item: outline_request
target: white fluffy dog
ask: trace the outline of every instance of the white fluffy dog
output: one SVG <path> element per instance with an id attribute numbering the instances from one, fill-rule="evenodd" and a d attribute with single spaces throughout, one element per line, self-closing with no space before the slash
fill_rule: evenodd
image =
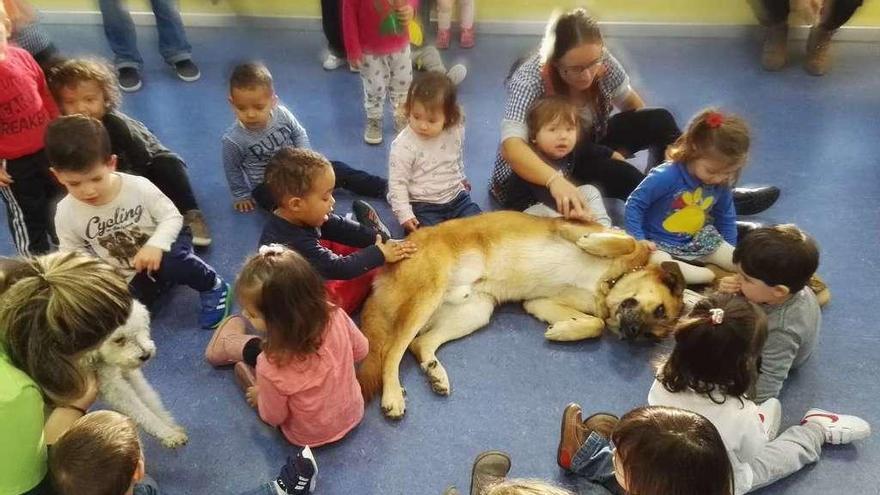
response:
<path id="1" fill-rule="evenodd" d="M 184 445 L 188 439 L 185 431 L 165 408 L 156 392 L 145 378 L 140 367 L 155 355 L 156 347 L 150 336 L 150 317 L 148 311 L 141 303 L 133 301 L 131 314 L 126 322 L 112 333 L 99 348 L 89 353 L 86 358 L 88 363 L 95 371 L 98 379 L 100 396 L 108 405 L 131 418 L 149 434 L 159 439 L 165 447 L 174 448 Z"/>

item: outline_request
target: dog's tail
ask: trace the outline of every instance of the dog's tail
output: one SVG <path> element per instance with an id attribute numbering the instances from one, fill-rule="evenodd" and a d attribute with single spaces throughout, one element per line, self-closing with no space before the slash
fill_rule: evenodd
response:
<path id="1" fill-rule="evenodd" d="M 373 295 L 366 302 L 362 313 L 361 328 L 369 342 L 369 352 L 358 368 L 357 376 L 365 402 L 369 401 L 379 390 L 383 383 L 383 370 L 389 335 L 392 330 L 387 318 L 387 313 L 384 312 L 378 295 Z"/>

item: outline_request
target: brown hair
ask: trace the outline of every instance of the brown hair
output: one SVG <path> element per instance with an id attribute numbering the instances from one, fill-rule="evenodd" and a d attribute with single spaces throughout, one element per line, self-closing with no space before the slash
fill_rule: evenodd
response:
<path id="1" fill-rule="evenodd" d="M 733 262 L 739 264 L 743 272 L 750 277 L 758 279 L 770 286 L 782 285 L 787 287 L 792 294 L 804 288 L 818 268 L 819 262 L 819 253 L 817 244 L 812 238 L 793 224 L 785 224 L 756 229 L 740 240 L 733 253 Z"/>
<path id="2" fill-rule="evenodd" d="M 445 118 L 444 129 L 458 125 L 462 118 L 462 112 L 457 100 L 457 93 L 455 85 L 444 73 L 428 71 L 416 78 L 410 86 L 404 106 L 404 114 L 409 117 L 416 102 L 421 103 L 429 112 L 441 111 Z"/>
<path id="3" fill-rule="evenodd" d="M 116 412 L 104 410 L 90 413 L 77 420 L 52 446 L 49 452 L 49 467 L 54 487 L 60 495 L 124 495 L 132 485 L 134 476 L 142 455 L 140 442 L 136 426 L 131 419 Z"/>
<path id="4" fill-rule="evenodd" d="M 667 390 L 674 393 L 690 389 L 699 394 L 707 394 L 714 402 L 723 403 L 727 396 L 742 397 L 757 379 L 758 361 L 766 338 L 767 322 L 766 316 L 760 308 L 743 297 L 730 294 L 715 293 L 698 302 L 690 314 L 679 323 L 674 330 L 675 348 L 660 366 L 657 378 Z M 723 311 L 722 323 L 714 323 L 712 313 L 716 308 Z"/>
<path id="5" fill-rule="evenodd" d="M 233 89 L 246 89 L 264 87 L 273 90 L 273 79 L 271 74 L 266 65 L 261 62 L 253 61 L 240 64 L 235 67 L 230 76 L 229 85 L 230 95 Z"/>
<path id="6" fill-rule="evenodd" d="M 132 299 L 125 279 L 110 265 L 100 259 L 77 253 L 55 253 L 31 259 L 24 259 L 5 276 L 4 284 L 7 288 L 0 296 L 0 341 L 14 366 L 22 370 L 35 381 L 50 400 L 60 403 L 81 396 L 85 389 L 85 380 L 80 371 L 78 360 L 78 354 L 96 347 L 114 330 L 126 321 L 131 311 Z"/>
<path id="7" fill-rule="evenodd" d="M 716 154 L 720 155 L 729 161 L 729 165 L 738 167 L 744 164 L 747 156 L 750 144 L 750 135 L 748 126 L 743 119 L 735 115 L 723 113 L 717 108 L 707 108 L 698 113 L 690 122 L 686 130 L 667 150 L 666 154 L 668 160 L 684 163 L 707 155 Z"/>
<path id="8" fill-rule="evenodd" d="M 108 133 L 100 121 L 91 117 L 77 114 L 58 118 L 49 124 L 45 137 L 45 149 L 50 163 L 53 168 L 64 171 L 81 172 L 86 172 L 99 163 L 105 163 L 111 158 L 111 147 Z"/>
<path id="9" fill-rule="evenodd" d="M 77 58 L 62 61 L 55 65 L 48 71 L 47 80 L 50 89 L 56 101 L 60 104 L 60 91 L 65 88 L 74 88 L 81 82 L 93 81 L 98 84 L 104 96 L 106 110 L 110 111 L 119 107 L 121 100 L 121 96 L 116 75 L 107 61 L 95 58 Z"/>
<path id="10" fill-rule="evenodd" d="M 721 436 L 711 422 L 696 413 L 668 407 L 653 406 L 636 408 L 623 416 L 611 435 L 627 487 L 627 492 L 635 494 L 670 495 L 699 494 L 706 495 L 734 495 L 734 477 L 729 457 Z"/>
<path id="11" fill-rule="evenodd" d="M 585 44 L 593 44 L 604 45 L 602 35 L 597 21 L 587 13 L 585 8 L 577 8 L 561 14 L 555 14 L 548 24 L 542 43 L 540 51 L 544 64 L 552 66 L 555 70 L 550 70 L 549 74 L 553 88 L 557 94 L 567 94 L 568 86 L 559 72 L 558 64 L 561 58 L 572 49 Z"/>
<path id="12" fill-rule="evenodd" d="M 579 130 L 581 125 L 579 114 L 575 105 L 570 102 L 568 98 L 557 95 L 540 98 L 535 101 L 529 108 L 526 120 L 529 142 L 533 142 L 541 128 L 559 119 L 564 123 L 573 125 Z"/>
<path id="13" fill-rule="evenodd" d="M 331 163 L 320 153 L 306 149 L 285 146 L 273 155 L 267 165 L 265 173 L 265 182 L 277 205 L 281 205 L 286 197 L 302 197 L 310 191 L 314 180 L 321 173 L 332 167 Z"/>
<path id="14" fill-rule="evenodd" d="M 483 495 L 573 495 L 572 492 L 543 480 L 531 479 L 523 479 L 504 479 L 495 484 L 489 486 L 483 491 Z"/>
<path id="15" fill-rule="evenodd" d="M 307 260 L 296 252 L 277 244 L 261 248 L 262 253 L 250 257 L 237 277 L 235 290 L 242 299 L 252 303 L 261 314 L 266 324 L 267 337 L 263 344 L 263 349 L 269 359 L 282 365 L 294 357 L 313 353 L 320 347 L 322 335 L 329 320 L 329 306 L 322 279 Z"/>

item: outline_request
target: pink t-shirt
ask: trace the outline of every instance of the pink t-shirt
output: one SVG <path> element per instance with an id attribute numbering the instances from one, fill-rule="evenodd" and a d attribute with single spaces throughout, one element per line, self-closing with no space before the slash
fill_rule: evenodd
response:
<path id="1" fill-rule="evenodd" d="M 302 358 L 294 358 L 282 367 L 277 366 L 262 353 L 257 357 L 256 378 L 259 390 L 258 403 L 259 414 L 264 421 L 280 428 L 289 442 L 302 446 L 318 446 L 338 440 L 360 423 L 364 413 L 364 403 L 360 388 L 355 376 L 354 364 L 366 356 L 369 346 L 367 340 L 346 313 L 338 307 L 334 307 L 322 338 L 322 344 L 317 351 Z"/>

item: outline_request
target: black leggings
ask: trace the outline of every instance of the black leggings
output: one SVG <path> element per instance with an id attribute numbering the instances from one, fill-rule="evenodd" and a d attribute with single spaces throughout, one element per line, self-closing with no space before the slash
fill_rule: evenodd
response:
<path id="1" fill-rule="evenodd" d="M 611 158 L 612 151 L 620 151 L 624 154 L 632 154 L 644 150 L 649 150 L 649 167 L 653 167 L 663 162 L 666 148 L 680 136 L 681 132 L 672 115 L 666 109 L 643 109 L 615 114 L 609 119 L 607 134 L 598 144 L 583 138 L 574 153 L 574 178 L 580 182 L 596 186 L 603 196 L 626 200 L 632 192 L 644 178 L 644 174 L 634 166 L 626 162 Z"/>
<path id="2" fill-rule="evenodd" d="M 321 0 L 322 26 L 324 34 L 328 42 L 329 51 L 334 55 L 341 58 L 346 58 L 342 29 L 341 8 L 342 0 Z"/>
<path id="3" fill-rule="evenodd" d="M 864 0 L 826 0 L 821 25 L 824 29 L 833 31 L 845 24 L 862 4 Z M 756 16 L 765 24 L 778 24 L 786 21 L 790 12 L 790 5 L 789 0 L 750 0 L 750 4 L 755 12 Z"/>
<path id="4" fill-rule="evenodd" d="M 159 188 L 175 205 L 182 214 L 195 209 L 199 209 L 186 170 L 186 165 L 180 157 L 173 153 L 160 153 L 153 158 L 144 172 L 144 176 Z"/>

